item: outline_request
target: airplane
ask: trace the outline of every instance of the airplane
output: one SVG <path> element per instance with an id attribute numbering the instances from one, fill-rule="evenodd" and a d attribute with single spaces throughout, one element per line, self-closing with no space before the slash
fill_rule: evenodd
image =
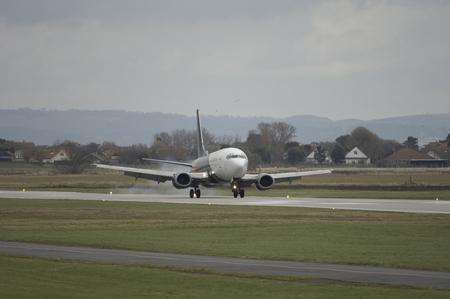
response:
<path id="1" fill-rule="evenodd" d="M 230 147 L 221 149 L 212 153 L 208 153 L 205 149 L 199 111 L 197 108 L 197 158 L 190 163 L 146 158 L 142 159 L 148 161 L 176 165 L 186 167 L 189 171 L 170 171 L 140 168 L 117 166 L 102 164 L 94 164 L 99 168 L 122 171 L 124 175 L 156 181 L 157 183 L 171 181 L 174 187 L 178 189 L 185 189 L 190 188 L 189 194 L 190 198 L 201 198 L 200 186 L 207 187 L 215 187 L 221 185 L 230 184 L 234 199 L 239 196 L 243 198 L 245 194 L 244 188 L 249 187 L 254 184 L 258 190 L 264 191 L 269 189 L 276 183 L 287 181 L 306 176 L 329 174 L 333 170 L 321 170 L 279 173 L 267 174 L 269 173 L 247 173 L 248 161 L 247 155 L 241 149 Z"/>

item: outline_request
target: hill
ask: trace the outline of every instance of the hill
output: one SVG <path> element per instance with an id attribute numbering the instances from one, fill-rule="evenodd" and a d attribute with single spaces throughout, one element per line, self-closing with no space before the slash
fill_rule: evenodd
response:
<path id="1" fill-rule="evenodd" d="M 51 144 L 59 140 L 70 139 L 81 143 L 111 141 L 121 145 L 137 143 L 152 143 L 154 133 L 179 129 L 194 129 L 195 125 L 194 116 L 154 112 L 148 113 L 111 110 L 96 111 L 84 110 L 64 110 L 2 109 L 0 113 L 0 138 L 32 141 L 38 144 Z M 214 116 L 205 115 L 202 120 L 205 127 L 216 135 L 238 135 L 245 138 L 249 130 L 255 128 L 259 122 L 283 121 L 289 123 L 297 128 L 297 139 L 303 142 L 334 140 L 338 136 L 349 132 L 357 126 L 363 126 L 378 134 L 381 138 L 403 141 L 409 135 L 419 137 L 420 144 L 439 138 L 443 139 L 450 131 L 450 114 L 427 114 L 370 120 L 347 119 L 335 121 L 327 118 L 308 115 L 298 115 L 285 118 L 256 117 Z"/>

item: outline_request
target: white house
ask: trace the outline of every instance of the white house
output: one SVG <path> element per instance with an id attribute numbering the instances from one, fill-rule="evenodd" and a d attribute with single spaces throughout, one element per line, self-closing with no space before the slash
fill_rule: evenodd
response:
<path id="1" fill-rule="evenodd" d="M 51 152 L 47 157 L 43 159 L 43 163 L 53 163 L 61 161 L 65 161 L 70 159 L 70 157 L 67 151 L 68 150 L 62 149 L 56 152 Z"/>
<path id="2" fill-rule="evenodd" d="M 24 161 L 23 151 L 21 150 L 15 150 L 14 155 L 14 160 L 17 161 Z"/>
<path id="3" fill-rule="evenodd" d="M 370 158 L 366 155 L 357 147 L 356 147 L 346 154 L 345 159 L 346 164 L 350 165 L 361 164 L 366 165 L 370 164 Z"/>
<path id="4" fill-rule="evenodd" d="M 306 162 L 312 164 L 316 164 L 317 162 L 317 160 L 315 158 L 315 150 L 313 150 L 306 158 Z"/>

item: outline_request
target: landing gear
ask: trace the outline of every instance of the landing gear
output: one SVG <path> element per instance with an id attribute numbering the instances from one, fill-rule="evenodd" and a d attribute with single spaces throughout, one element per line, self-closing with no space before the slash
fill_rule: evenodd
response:
<path id="1" fill-rule="evenodd" d="M 233 197 L 236 198 L 239 196 L 241 197 L 239 198 L 243 198 L 245 194 L 245 193 L 244 189 L 240 188 L 241 187 L 237 184 L 239 183 L 232 183 L 232 187 Z"/>
<path id="2" fill-rule="evenodd" d="M 189 194 L 190 198 L 194 198 L 195 195 L 196 198 L 200 198 L 201 196 L 201 192 L 199 188 L 195 187 L 194 189 L 190 189 L 190 190 Z"/>

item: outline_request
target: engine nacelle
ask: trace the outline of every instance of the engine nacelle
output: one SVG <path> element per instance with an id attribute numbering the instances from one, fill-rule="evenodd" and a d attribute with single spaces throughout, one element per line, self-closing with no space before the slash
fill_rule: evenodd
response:
<path id="1" fill-rule="evenodd" d="M 273 186 L 274 182 L 274 178 L 271 175 L 267 174 L 260 174 L 257 181 L 255 185 L 258 190 L 265 190 L 269 189 Z"/>
<path id="2" fill-rule="evenodd" d="M 181 189 L 190 187 L 192 182 L 192 179 L 189 173 L 177 173 L 179 174 L 175 174 L 172 180 L 173 186 L 178 189 Z"/>

